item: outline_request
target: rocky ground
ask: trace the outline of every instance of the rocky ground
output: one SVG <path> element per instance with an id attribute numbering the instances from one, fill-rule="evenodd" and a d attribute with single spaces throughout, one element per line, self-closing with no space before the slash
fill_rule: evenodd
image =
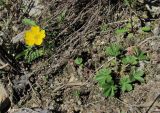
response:
<path id="1" fill-rule="evenodd" d="M 10 102 L 5 103 L 10 106 L 9 113 L 68 113 L 160 113 L 160 31 L 160 15 L 157 13 L 159 3 L 149 4 L 139 0 L 128 5 L 122 1 L 110 0 L 44 0 L 27 0 L 8 0 L 4 1 L 0 2 L 0 38 L 3 39 L 3 47 L 7 53 L 13 57 L 12 62 L 0 70 L 0 82 L 4 85 L 0 85 L 0 111 L 2 112 L 4 100 L 10 98 Z M 130 47 L 137 46 L 149 56 L 149 60 L 140 62 L 140 67 L 145 73 L 145 82 L 140 84 L 136 83 L 133 90 L 129 92 L 122 93 L 117 97 L 105 97 L 102 92 L 102 89 L 100 88 L 95 80 L 95 75 L 97 71 L 109 64 L 111 60 L 104 52 L 104 48 L 114 42 L 115 42 L 123 46 L 125 50 Z M 46 31 L 46 37 L 42 45 L 34 49 L 44 48 L 45 54 L 31 62 L 27 62 L 23 59 L 14 59 L 17 55 L 25 49 L 25 45 L 23 39 L 23 33 L 30 27 L 25 25 L 24 25 L 22 21 L 25 17 L 33 20 Z M 127 33 L 116 34 L 116 30 L 125 27 L 128 23 L 132 23 L 131 31 Z M 79 66 L 74 62 L 77 57 L 83 58 L 83 67 Z M 151 29 L 146 31 L 141 28 L 145 26 L 149 27 Z M 13 60 L 16 62 L 16 67 L 13 63 Z M 1 57 L 5 55 L 4 54 L 0 53 Z M 150 10 L 154 8 L 157 8 L 157 10 Z M 21 74 L 17 73 L 20 71 Z"/>

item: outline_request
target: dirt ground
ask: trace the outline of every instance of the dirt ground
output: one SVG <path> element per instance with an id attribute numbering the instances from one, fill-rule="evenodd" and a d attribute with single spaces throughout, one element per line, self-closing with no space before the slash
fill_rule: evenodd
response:
<path id="1" fill-rule="evenodd" d="M 152 16 L 152 13 L 148 14 L 149 13 L 143 4 L 138 3 L 131 7 L 126 6 L 122 1 L 110 0 L 44 0 L 46 1 L 38 0 L 7 0 L 5 4 L 0 5 L 0 37 L 2 37 L 4 46 L 10 55 L 15 56 L 24 49 L 24 42 L 19 42 L 13 43 L 13 39 L 19 34 L 30 28 L 22 23 L 23 18 L 29 18 L 36 21 L 46 32 L 46 37 L 42 46 L 46 50 L 46 54 L 30 63 L 27 63 L 22 59 L 16 61 L 22 70 L 23 74 L 21 75 L 12 73 L 13 71 L 5 69 L 0 70 L 0 80 L 5 86 L 8 91 L 12 104 L 9 113 L 14 113 L 23 108 L 27 108 L 36 111 L 36 109 L 45 109 L 52 113 L 160 113 L 160 35 L 158 35 L 154 32 L 160 24 L 159 15 Z M 102 90 L 97 84 L 94 78 L 97 71 L 108 64 L 111 59 L 105 55 L 104 48 L 112 42 L 115 42 L 122 45 L 126 48 L 133 46 L 138 46 L 149 55 L 149 61 L 141 62 L 141 67 L 145 72 L 145 83 L 135 84 L 133 91 L 123 93 L 118 97 L 106 97 L 102 94 Z M 120 28 L 130 21 L 131 17 L 136 18 L 140 18 L 143 20 L 137 22 L 132 37 L 126 37 L 126 34 L 122 35 L 118 35 L 115 33 L 116 29 Z M 139 30 L 139 27 L 142 23 L 150 25 L 152 30 L 149 32 L 143 32 Z M 76 65 L 74 61 L 76 57 L 82 57 L 84 65 L 83 68 Z M 149 19 L 144 19 L 147 15 Z"/>

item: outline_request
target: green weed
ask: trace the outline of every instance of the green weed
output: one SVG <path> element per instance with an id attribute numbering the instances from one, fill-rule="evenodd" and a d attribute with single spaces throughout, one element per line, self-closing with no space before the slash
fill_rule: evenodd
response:
<path id="1" fill-rule="evenodd" d="M 145 81 L 144 78 L 144 72 L 143 70 L 139 70 L 139 62 L 144 60 L 148 60 L 148 56 L 142 51 L 137 47 L 133 46 L 133 48 L 127 53 L 123 52 L 126 51 L 120 45 L 113 43 L 109 45 L 111 46 L 106 47 L 105 51 L 107 55 L 114 58 L 114 60 L 111 60 L 109 65 L 108 66 L 101 69 L 96 73 L 95 79 L 98 83 L 98 85 L 102 88 L 103 92 L 104 95 L 108 97 L 113 96 L 120 91 L 123 92 L 127 92 L 133 90 L 134 86 L 134 85 L 136 82 L 140 82 L 141 83 Z"/>
<path id="2" fill-rule="evenodd" d="M 16 56 L 15 58 L 18 60 L 18 59 L 23 58 L 24 58 L 24 59 L 26 63 L 30 63 L 40 57 L 44 55 L 45 53 L 44 49 L 41 48 L 39 49 L 34 50 L 32 47 L 27 46 L 27 49 L 26 49 L 17 55 Z"/>
<path id="3" fill-rule="evenodd" d="M 83 59 L 79 57 L 77 57 L 74 61 L 76 65 L 80 66 L 81 68 L 83 65 Z"/>

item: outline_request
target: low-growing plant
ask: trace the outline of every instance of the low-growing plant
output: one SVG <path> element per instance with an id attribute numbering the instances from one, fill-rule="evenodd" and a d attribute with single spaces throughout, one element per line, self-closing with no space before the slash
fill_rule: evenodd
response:
<path id="1" fill-rule="evenodd" d="M 22 58 L 26 61 L 24 62 L 30 63 L 34 60 L 44 55 L 45 52 L 43 48 L 41 47 L 37 48 L 36 46 L 38 46 L 42 45 L 43 41 L 45 37 L 45 30 L 41 29 L 36 23 L 36 22 L 30 19 L 25 18 L 25 19 L 22 20 L 22 22 L 23 24 L 31 26 L 30 30 L 26 30 L 24 33 L 24 40 L 26 49 L 21 52 L 20 53 L 16 55 L 16 59 L 19 60 L 17 59 L 24 57 Z"/>
<path id="2" fill-rule="evenodd" d="M 142 51 L 137 47 L 135 47 L 135 46 L 130 49 L 130 51 L 125 53 L 126 50 L 121 47 L 120 45 L 113 43 L 114 44 L 110 44 L 110 46 L 106 47 L 105 50 L 106 54 L 111 57 L 114 57 L 114 59 L 110 61 L 106 67 L 99 70 L 96 74 L 95 79 L 98 83 L 98 85 L 102 88 L 103 92 L 104 95 L 108 97 L 113 96 L 120 91 L 123 92 L 127 92 L 133 90 L 134 86 L 135 83 L 139 82 L 141 83 L 145 81 L 144 78 L 144 72 L 141 68 L 141 70 L 139 70 L 139 62 L 144 60 L 148 60 L 148 56 Z M 114 61 L 114 66 L 113 64 Z"/>
<path id="3" fill-rule="evenodd" d="M 83 59 L 81 57 L 77 57 L 74 61 L 76 65 L 80 66 L 81 68 L 83 65 Z"/>
<path id="4" fill-rule="evenodd" d="M 113 43 L 108 47 L 106 47 L 105 51 L 107 55 L 114 57 L 117 57 L 121 52 L 120 53 L 121 47 L 121 46 L 115 43 Z"/>
<path id="5" fill-rule="evenodd" d="M 34 49 L 30 47 L 26 47 L 28 48 L 26 49 L 17 55 L 16 58 L 17 60 L 23 57 L 26 63 L 30 63 L 36 59 L 44 55 L 45 53 L 44 49 L 41 48 L 39 49 L 34 50 Z"/>

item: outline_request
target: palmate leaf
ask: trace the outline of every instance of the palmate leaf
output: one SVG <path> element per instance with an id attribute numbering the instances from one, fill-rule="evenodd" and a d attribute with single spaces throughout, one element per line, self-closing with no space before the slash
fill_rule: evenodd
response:
<path id="1" fill-rule="evenodd" d="M 120 84 L 122 92 L 129 91 L 131 91 L 133 88 L 131 84 L 131 79 L 130 81 L 129 76 L 125 76 L 120 79 Z"/>
<path id="2" fill-rule="evenodd" d="M 104 69 L 100 69 L 97 73 L 95 78 L 98 82 L 100 86 L 101 86 L 107 82 L 109 82 L 113 79 L 112 78 L 110 74 L 111 74 L 111 70 L 110 69 L 102 68 Z"/>
<path id="3" fill-rule="evenodd" d="M 139 52 L 141 53 L 137 56 L 138 60 L 143 61 L 144 60 L 148 60 L 149 59 L 147 55 L 143 52 Z"/>
<path id="4" fill-rule="evenodd" d="M 113 81 L 111 81 L 103 85 L 103 90 L 104 88 L 103 93 L 104 95 L 108 97 L 114 96 L 116 92 L 117 88 L 117 86 L 115 85 Z"/>
<path id="5" fill-rule="evenodd" d="M 76 63 L 74 64 L 81 65 L 83 61 L 83 59 L 79 57 L 78 57 L 77 57 L 74 62 Z"/>
<path id="6" fill-rule="evenodd" d="M 136 65 L 138 62 L 136 57 L 132 55 L 129 55 L 127 56 L 122 59 L 122 63 L 125 64 L 127 64 Z"/>
<path id="7" fill-rule="evenodd" d="M 135 54 L 135 55 L 138 59 L 139 61 L 148 60 L 149 59 L 147 55 L 142 51 L 141 52 L 140 48 L 136 47 L 134 48 Z"/>
<path id="8" fill-rule="evenodd" d="M 114 57 L 118 56 L 120 53 L 121 48 L 118 44 L 112 43 L 110 46 L 105 49 L 106 54 Z"/>
<path id="9" fill-rule="evenodd" d="M 140 70 L 137 70 L 133 71 L 133 72 L 131 76 L 131 80 L 134 81 L 144 82 L 144 77 L 143 79 L 144 71 Z"/>

